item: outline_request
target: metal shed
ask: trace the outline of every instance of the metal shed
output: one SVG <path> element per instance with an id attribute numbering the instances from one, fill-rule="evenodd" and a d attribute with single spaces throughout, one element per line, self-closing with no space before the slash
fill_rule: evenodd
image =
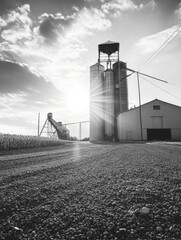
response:
<path id="1" fill-rule="evenodd" d="M 142 140 L 146 140 L 150 141 L 157 140 L 181 140 L 181 107 L 156 99 L 152 101 L 147 103 L 146 103 L 141 106 L 141 121 L 142 125 L 140 125 L 140 108 L 136 107 L 125 112 L 119 113 L 117 117 L 118 135 L 119 140 L 141 140 L 141 126 L 142 128 L 143 138 Z"/>

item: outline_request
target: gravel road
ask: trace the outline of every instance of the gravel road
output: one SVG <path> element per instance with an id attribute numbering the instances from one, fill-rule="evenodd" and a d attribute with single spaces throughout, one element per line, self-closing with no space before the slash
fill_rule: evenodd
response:
<path id="1" fill-rule="evenodd" d="M 0 199 L 0 239 L 13 240 L 19 239 L 28 240 L 72 240 L 92 240 L 117 240 L 121 239 L 130 240 L 153 240 L 157 239 L 170 240 L 181 240 L 181 146 L 172 144 L 101 144 L 79 143 L 70 143 L 65 146 L 53 147 L 39 152 L 34 150 L 11 152 L 11 155 L 0 153 L 0 188 L 1 192 Z"/>

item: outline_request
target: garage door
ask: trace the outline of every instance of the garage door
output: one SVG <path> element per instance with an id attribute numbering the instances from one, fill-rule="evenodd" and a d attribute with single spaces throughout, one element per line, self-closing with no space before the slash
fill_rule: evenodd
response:
<path id="1" fill-rule="evenodd" d="M 171 129 L 147 129 L 147 139 L 148 141 L 157 140 L 171 140 Z"/>

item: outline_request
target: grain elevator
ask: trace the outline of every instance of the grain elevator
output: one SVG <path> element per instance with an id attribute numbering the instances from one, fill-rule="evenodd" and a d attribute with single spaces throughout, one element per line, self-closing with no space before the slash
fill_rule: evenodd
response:
<path id="1" fill-rule="evenodd" d="M 108 41 L 98 45 L 98 62 L 90 67 L 90 141 L 111 141 L 117 138 L 117 115 L 121 112 L 128 111 L 128 93 L 127 80 L 126 63 L 119 61 L 119 43 L 117 42 Z"/>

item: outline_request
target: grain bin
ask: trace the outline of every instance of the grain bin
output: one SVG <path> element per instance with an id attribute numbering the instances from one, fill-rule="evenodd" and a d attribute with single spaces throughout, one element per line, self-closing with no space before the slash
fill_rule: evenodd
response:
<path id="1" fill-rule="evenodd" d="M 104 139 L 104 120 L 103 101 L 103 80 L 104 66 L 103 66 L 99 63 L 96 64 L 90 67 L 90 141 L 103 141 Z"/>
<path id="2" fill-rule="evenodd" d="M 114 136 L 114 121 L 115 117 L 114 104 L 114 81 L 113 70 L 109 69 L 108 68 L 105 72 L 104 89 L 104 106 L 105 118 L 104 116 L 105 122 L 105 140 L 113 140 Z"/>
<path id="3" fill-rule="evenodd" d="M 115 84 L 115 88 L 116 86 L 119 87 L 115 90 L 118 91 L 119 91 L 119 103 L 117 97 L 118 95 L 116 91 L 115 98 L 116 96 L 115 103 L 115 114 L 117 114 L 121 112 L 127 111 L 128 109 L 128 93 L 127 78 L 127 74 L 126 67 L 127 67 L 126 63 L 119 61 L 118 61 L 114 64 L 113 65 L 114 76 Z M 118 66 L 118 62 L 119 64 L 119 69 Z"/>

